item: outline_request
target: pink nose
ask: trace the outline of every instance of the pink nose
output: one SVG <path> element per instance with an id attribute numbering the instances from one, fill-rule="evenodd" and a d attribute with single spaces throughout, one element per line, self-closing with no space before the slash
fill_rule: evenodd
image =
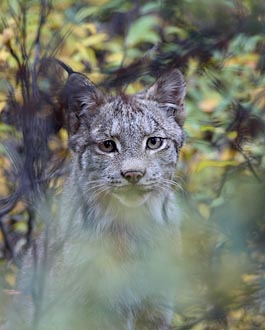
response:
<path id="1" fill-rule="evenodd" d="M 139 182 L 139 180 L 143 177 L 145 173 L 141 171 L 137 170 L 138 171 L 130 170 L 128 171 L 126 171 L 121 173 L 124 178 L 129 182 L 135 184 L 135 183 Z"/>

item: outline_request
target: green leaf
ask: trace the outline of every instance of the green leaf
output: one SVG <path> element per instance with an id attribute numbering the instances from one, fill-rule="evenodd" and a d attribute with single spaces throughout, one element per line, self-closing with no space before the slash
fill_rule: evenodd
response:
<path id="1" fill-rule="evenodd" d="M 138 44 L 143 42 L 156 43 L 160 41 L 160 38 L 158 34 L 155 30 L 155 29 L 158 25 L 158 20 L 155 16 L 147 15 L 149 16 L 145 16 L 141 17 L 134 22 L 131 26 L 128 33 L 127 40 L 127 44 L 130 46 L 134 46 Z"/>
<path id="2" fill-rule="evenodd" d="M 141 11 L 144 15 L 145 14 L 149 13 L 155 10 L 159 10 L 161 8 L 161 4 L 160 1 L 156 1 L 152 2 L 149 2 L 142 6 Z"/>

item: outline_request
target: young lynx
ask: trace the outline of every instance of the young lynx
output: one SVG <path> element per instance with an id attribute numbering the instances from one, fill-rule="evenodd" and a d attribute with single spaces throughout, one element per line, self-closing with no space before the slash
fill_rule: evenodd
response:
<path id="1" fill-rule="evenodd" d="M 175 69 L 162 76 L 148 89 L 134 95 L 107 96 L 83 75 L 75 72 L 70 74 L 63 93 L 68 108 L 69 126 L 69 145 L 73 154 L 71 174 L 64 188 L 59 224 L 56 228 L 52 226 L 47 235 L 39 240 L 37 248 L 31 250 L 25 260 L 19 284 L 22 298 L 18 298 L 17 310 L 19 310 L 15 327 L 11 325 L 9 329 L 82 330 L 103 330 L 169 329 L 176 297 L 176 286 L 178 270 L 176 259 L 181 250 L 179 218 L 174 189 L 176 184 L 173 180 L 178 156 L 184 140 L 184 134 L 182 128 L 185 117 L 184 101 L 185 93 L 185 82 L 181 73 Z M 34 304 L 27 294 L 33 295 Z"/>

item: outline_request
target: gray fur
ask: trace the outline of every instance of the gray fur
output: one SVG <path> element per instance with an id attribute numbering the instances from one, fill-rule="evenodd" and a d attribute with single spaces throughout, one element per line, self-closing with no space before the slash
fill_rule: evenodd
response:
<path id="1" fill-rule="evenodd" d="M 81 74 L 73 73 L 66 84 L 65 91 L 69 112 L 69 145 L 73 152 L 73 160 L 71 174 L 65 185 L 58 228 L 52 227 L 47 248 L 43 249 L 44 234 L 40 240 L 38 246 L 38 264 L 35 268 L 32 263 L 33 249 L 27 256 L 20 279 L 20 289 L 25 292 L 27 288 L 32 290 L 33 282 L 39 289 L 41 276 L 36 275 L 36 268 L 46 278 L 44 292 L 39 310 L 40 319 L 35 322 L 34 329 L 60 330 L 117 329 L 131 330 L 142 329 L 167 329 L 171 320 L 172 306 L 175 296 L 177 270 L 176 261 L 181 249 L 180 218 L 175 196 L 173 178 L 178 157 L 184 138 L 182 127 L 185 116 L 184 100 L 185 94 L 185 84 L 182 74 L 176 69 L 161 78 L 147 90 L 135 95 L 107 96 Z M 23 329 L 30 329 L 30 313 L 34 315 L 32 302 L 30 307 L 18 298 L 22 316 L 28 315 Z M 162 139 L 161 146 L 155 150 L 147 148 L 147 140 L 151 137 L 158 137 Z M 102 143 L 107 140 L 115 141 L 117 150 L 109 153 L 101 149 Z M 141 173 L 141 179 L 135 184 L 128 182 L 124 173 L 136 173 Z M 14 329 L 12 321 L 8 329 Z M 40 264 L 46 259 L 45 267 Z"/>

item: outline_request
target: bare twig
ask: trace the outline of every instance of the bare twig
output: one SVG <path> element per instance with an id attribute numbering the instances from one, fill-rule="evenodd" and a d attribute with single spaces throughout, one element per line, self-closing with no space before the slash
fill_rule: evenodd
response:
<path id="1" fill-rule="evenodd" d="M 38 92 L 37 83 L 37 71 L 38 66 L 40 63 L 41 43 L 41 35 L 44 24 L 45 25 L 46 21 L 51 9 L 51 2 L 48 0 L 40 0 L 40 13 L 38 27 L 34 43 L 35 51 L 33 63 L 32 78 L 32 87 L 33 97 L 36 97 Z"/>
<path id="2" fill-rule="evenodd" d="M 35 215 L 34 211 L 30 208 L 28 208 L 28 227 L 26 236 L 27 242 L 27 246 L 31 246 L 30 245 L 32 241 L 32 236 L 34 225 L 35 219 Z"/>
<path id="3" fill-rule="evenodd" d="M 0 218 L 7 214 L 8 213 L 15 207 L 18 200 L 20 196 L 21 195 L 17 192 L 14 193 L 8 197 L 0 200 Z"/>
<path id="4" fill-rule="evenodd" d="M 243 156 L 246 161 L 248 167 L 250 171 L 253 175 L 257 181 L 257 182 L 261 183 L 262 181 L 261 179 L 255 170 L 250 159 L 245 153 L 242 148 L 239 144 L 234 142 L 233 144 L 241 155 Z"/>
<path id="5" fill-rule="evenodd" d="M 9 235 L 3 222 L 3 219 L 0 218 L 0 228 L 4 239 L 5 247 L 8 252 L 9 253 L 11 258 L 16 262 L 15 257 L 15 255 Z"/>

